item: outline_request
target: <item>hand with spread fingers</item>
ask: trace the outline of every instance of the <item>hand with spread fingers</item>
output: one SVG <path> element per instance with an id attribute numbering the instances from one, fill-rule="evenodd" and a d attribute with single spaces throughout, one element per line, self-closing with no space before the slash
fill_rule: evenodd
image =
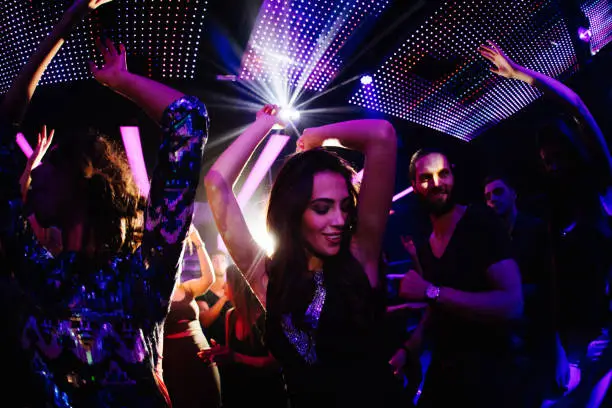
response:
<path id="1" fill-rule="evenodd" d="M 89 62 L 90 69 L 95 79 L 102 84 L 111 88 L 114 88 L 123 76 L 128 73 L 126 58 L 126 51 L 123 44 L 119 44 L 118 49 L 111 39 L 107 39 L 103 42 L 99 37 L 96 41 L 97 47 L 104 59 L 104 64 L 100 69 L 93 62 Z"/>
<path id="2" fill-rule="evenodd" d="M 41 162 L 52 143 L 54 134 L 54 129 L 47 133 L 47 127 L 43 126 L 42 130 L 38 135 L 38 139 L 37 144 L 32 154 L 28 159 L 26 166 L 20 180 L 22 199 L 25 203 L 27 196 L 27 192 L 31 182 L 31 173 Z"/>
<path id="3" fill-rule="evenodd" d="M 487 41 L 487 45 L 481 45 L 479 48 L 479 53 L 485 58 L 494 64 L 494 66 L 489 69 L 496 74 L 506 78 L 514 78 L 515 76 L 518 65 L 507 56 L 505 54 L 501 48 L 491 41 Z"/>

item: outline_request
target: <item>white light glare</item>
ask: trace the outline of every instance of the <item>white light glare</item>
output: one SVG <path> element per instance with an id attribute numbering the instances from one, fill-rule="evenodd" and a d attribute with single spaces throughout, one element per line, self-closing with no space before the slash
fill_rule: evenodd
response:
<path id="1" fill-rule="evenodd" d="M 281 108 L 281 110 L 279 114 L 279 116 L 283 121 L 287 121 L 296 122 L 300 119 L 300 115 L 299 111 L 298 111 L 292 107 L 284 107 L 286 108 Z"/>

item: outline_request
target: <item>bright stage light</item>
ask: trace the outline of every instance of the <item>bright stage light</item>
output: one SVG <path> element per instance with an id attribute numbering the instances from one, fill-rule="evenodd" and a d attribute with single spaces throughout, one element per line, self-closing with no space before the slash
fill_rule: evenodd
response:
<path id="1" fill-rule="evenodd" d="M 295 122 L 299 121 L 300 117 L 300 112 L 295 109 L 291 107 L 287 107 L 289 108 L 281 108 L 281 110 L 279 114 L 279 116 L 283 121 L 288 122 Z"/>
<path id="2" fill-rule="evenodd" d="M 368 75 L 365 75 L 361 77 L 360 81 L 362 85 L 370 85 L 373 81 L 373 80 L 372 76 Z"/>

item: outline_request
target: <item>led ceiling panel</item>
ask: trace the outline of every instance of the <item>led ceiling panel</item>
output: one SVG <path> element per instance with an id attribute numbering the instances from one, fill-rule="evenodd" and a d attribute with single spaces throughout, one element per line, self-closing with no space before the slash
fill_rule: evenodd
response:
<path id="1" fill-rule="evenodd" d="M 38 46 L 51 31 L 54 25 L 59 21 L 65 10 L 72 2 L 62 1 L 46 1 L 34 2 L 22 0 L 1 0 L 0 8 L 0 93 L 6 92 L 19 71 L 26 63 Z M 89 78 L 86 61 L 92 56 L 93 41 L 88 33 L 92 31 L 92 18 L 80 24 L 72 34 L 69 40 L 49 66 L 39 84 L 47 84 L 65 82 Z"/>
<path id="2" fill-rule="evenodd" d="M 590 39 L 591 51 L 592 54 L 596 54 L 602 48 L 612 40 L 612 1 L 608 0 L 589 0 L 581 3 L 581 9 L 589 21 L 591 37 Z"/>
<path id="3" fill-rule="evenodd" d="M 397 51 L 393 53 L 373 75 L 372 83 L 363 86 L 350 98 L 350 103 L 408 120 L 468 141 L 483 131 L 515 113 L 540 96 L 539 91 L 519 81 L 501 78 L 489 71 L 490 64 L 476 51 L 479 45 L 491 38 L 516 62 L 534 70 L 556 77 L 564 73 L 573 73 L 577 68 L 577 61 L 567 26 L 554 2 L 533 0 L 509 0 L 491 1 L 485 0 L 447 1 L 417 29 L 409 33 L 407 39 Z"/>
<path id="4" fill-rule="evenodd" d="M 95 50 L 94 38 L 100 35 L 125 43 L 132 66 L 138 65 L 138 72 L 157 79 L 192 79 L 196 72 L 196 64 L 206 8 L 207 0 L 116 0 L 101 7 L 76 28 L 44 74 L 40 84 L 60 83 L 91 78 L 86 63 L 92 58 L 101 64 L 101 59 Z M 72 4 L 74 0 L 0 0 L 0 93 L 5 93 L 21 68 L 58 21 L 66 9 Z"/>
<path id="5" fill-rule="evenodd" d="M 340 70 L 342 63 L 339 52 L 351 35 L 355 33 L 367 18 L 376 17 L 388 6 L 390 0 L 265 0 L 261 7 L 260 12 L 246 51 L 243 56 L 240 75 L 241 79 L 268 82 L 278 79 L 285 81 L 292 87 L 317 91 L 324 89 Z"/>
<path id="6" fill-rule="evenodd" d="M 117 24 L 113 26 L 111 37 L 124 43 L 130 53 L 142 58 L 142 62 L 149 76 L 158 78 L 183 79 L 190 79 L 195 77 L 196 65 L 203 28 L 204 18 L 207 8 L 207 0 L 116 0 L 118 17 Z"/>

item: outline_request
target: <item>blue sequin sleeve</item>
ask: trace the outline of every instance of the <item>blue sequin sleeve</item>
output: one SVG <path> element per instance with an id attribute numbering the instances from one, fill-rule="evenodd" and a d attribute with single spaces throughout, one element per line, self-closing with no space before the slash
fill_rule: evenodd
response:
<path id="1" fill-rule="evenodd" d="M 192 221 L 196 190 L 199 184 L 203 151 L 207 138 L 209 120 L 205 106 L 197 98 L 185 96 L 168 106 L 163 116 L 162 123 L 163 139 L 159 150 L 158 161 L 152 177 L 148 203 L 145 213 L 145 225 L 142 248 L 142 254 L 147 265 L 152 284 L 156 286 L 153 290 L 165 299 L 169 299 L 177 274 L 184 242 Z"/>

